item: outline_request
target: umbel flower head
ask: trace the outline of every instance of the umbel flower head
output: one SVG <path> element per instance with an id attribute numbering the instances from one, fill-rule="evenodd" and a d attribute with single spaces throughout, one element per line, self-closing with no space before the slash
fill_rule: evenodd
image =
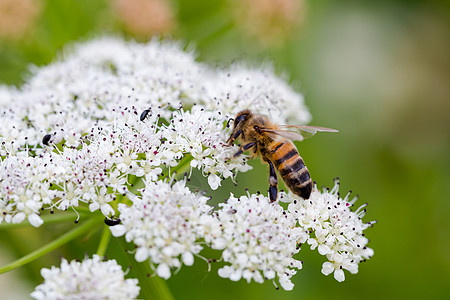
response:
<path id="1" fill-rule="evenodd" d="M 361 219 L 365 214 L 365 207 L 367 204 L 361 206 L 354 212 L 350 210 L 357 199 L 356 197 L 349 201 L 349 193 L 343 200 L 339 195 L 339 180 L 336 180 L 335 185 L 331 191 L 327 189 L 321 192 L 314 186 L 310 199 L 301 201 L 295 200 L 288 206 L 288 212 L 294 216 L 298 221 L 299 227 L 304 229 L 304 231 L 310 233 L 309 237 L 301 239 L 300 243 L 306 242 L 310 245 L 312 250 L 317 248 L 319 253 L 326 256 L 328 261 L 323 264 L 322 269 L 323 274 L 328 275 L 334 272 L 335 279 L 340 282 L 345 280 L 343 268 L 353 274 L 357 274 L 359 263 L 368 259 L 374 254 L 373 250 L 367 247 L 368 240 L 364 235 L 363 231 L 374 224 L 375 221 L 364 223 Z"/>
<path id="2" fill-rule="evenodd" d="M 140 289 L 137 279 L 124 279 L 125 275 L 120 265 L 114 260 L 102 261 L 98 255 L 94 255 L 91 259 L 86 258 L 82 262 L 74 260 L 70 262 L 62 258 L 60 267 L 53 266 L 50 270 L 45 268 L 41 270 L 41 274 L 44 278 L 44 282 L 36 287 L 31 295 L 34 299 L 43 300 L 49 300 L 66 299 L 70 300 L 81 299 L 135 299 L 139 294 Z"/>
<path id="3" fill-rule="evenodd" d="M 0 117 L 3 125 L 0 129 L 0 223 L 20 223 L 26 220 L 34 227 L 43 225 L 47 214 L 65 210 L 86 211 L 116 220 L 109 229 L 114 237 L 124 236 L 126 241 L 135 247 L 134 260 L 149 264 L 159 277 L 167 279 L 184 266 L 190 266 L 199 258 L 220 262 L 218 275 L 235 281 L 243 279 L 260 283 L 269 279 L 287 291 L 293 288 L 292 278 L 302 267 L 300 247 L 306 243 L 327 257 L 321 272 L 327 275 L 333 272 L 338 281 L 344 280 L 343 268 L 356 274 L 359 263 L 373 256 L 363 232 L 373 223 L 362 223 L 363 210 L 351 211 L 353 200 L 341 199 L 337 192 L 338 187 L 320 192 L 315 188 L 308 201 L 289 193 L 280 193 L 280 200 L 291 203 L 286 207 L 276 202 L 272 204 L 264 194 L 253 194 L 237 197 L 231 195 L 226 202 L 213 207 L 203 192 L 195 191 L 189 182 L 194 169 L 198 169 L 211 189 L 219 189 L 224 178 L 235 180 L 236 173 L 249 171 L 248 155 L 233 157 L 239 147 L 224 145 L 230 133 L 230 119 L 245 107 L 269 116 L 273 122 L 281 124 L 306 124 L 311 118 L 300 94 L 294 91 L 269 68 L 253 68 L 242 65 L 233 65 L 228 68 L 215 69 L 196 62 L 192 53 L 183 52 L 177 43 L 154 41 L 142 44 L 111 38 L 103 38 L 70 48 L 64 58 L 42 68 L 35 68 L 23 88 L 0 87 Z M 53 271 L 42 271 L 46 281 L 33 295 L 42 297 L 52 292 L 57 279 L 47 279 Z M 219 257 L 209 258 L 203 256 L 203 248 L 216 249 Z M 61 271 L 72 266 L 63 260 Z M 92 264 L 105 264 L 94 256 Z"/>
<path id="4" fill-rule="evenodd" d="M 279 122 L 307 123 L 310 117 L 301 97 L 268 69 L 252 69 L 241 66 L 233 66 L 226 70 L 215 70 L 195 62 L 192 54 L 181 51 L 178 44 L 154 42 L 140 44 L 107 38 L 76 46 L 67 58 L 40 69 L 36 69 L 22 89 L 0 88 L 1 101 L 0 155 L 1 159 L 0 182 L 0 222 L 21 222 L 26 219 L 35 226 L 41 225 L 40 210 L 76 208 L 81 203 L 87 203 L 92 211 L 99 209 L 109 218 L 114 212 L 110 204 L 118 195 L 126 194 L 130 185 L 128 176 L 157 178 L 161 172 L 178 165 L 183 158 L 189 159 L 191 167 L 199 169 L 205 174 L 212 189 L 217 189 L 222 179 L 250 169 L 244 158 L 228 160 L 235 147 L 224 147 L 227 121 L 243 107 L 252 105 L 252 109 L 270 115 Z M 297 110 L 298 114 L 285 116 L 281 113 L 289 108 Z"/>
<path id="5" fill-rule="evenodd" d="M 296 220 L 288 215 L 284 209 L 277 203 L 271 203 L 267 197 L 255 194 L 236 198 L 232 195 L 226 203 L 220 204 L 220 209 L 216 213 L 216 230 L 209 231 L 204 238 L 210 243 L 212 248 L 223 250 L 222 258 L 227 264 L 219 270 L 219 276 L 229 278 L 235 282 L 244 277 L 248 282 L 252 280 L 261 283 L 266 279 L 273 280 L 276 276 L 284 290 L 290 290 L 294 287 L 290 279 L 302 267 L 302 263 L 292 257 L 301 249 L 296 244 L 305 234 L 302 229 L 296 226 Z"/>
<path id="6" fill-rule="evenodd" d="M 183 263 L 189 266 L 194 263 L 194 255 L 198 254 L 203 248 L 200 243 L 204 233 L 203 222 L 212 217 L 210 213 L 213 208 L 206 204 L 208 198 L 201 195 L 192 193 L 185 185 L 185 181 L 179 181 L 172 185 L 163 181 L 152 182 L 147 180 L 141 197 L 132 197 L 133 205 L 119 204 L 120 217 L 122 224 L 110 228 L 113 236 L 120 236 L 124 234 L 128 242 L 133 241 L 137 248 L 135 255 L 136 261 L 144 261 L 148 259 L 154 264 L 158 264 L 156 271 L 157 275 L 166 279 L 171 276 L 170 268 L 180 268 Z"/>

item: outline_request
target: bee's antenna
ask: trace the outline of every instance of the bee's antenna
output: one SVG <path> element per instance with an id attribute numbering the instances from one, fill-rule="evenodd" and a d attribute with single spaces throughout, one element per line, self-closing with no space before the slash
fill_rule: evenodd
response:
<path id="1" fill-rule="evenodd" d="M 231 118 L 227 121 L 226 128 L 229 128 L 229 125 L 231 121 L 234 121 L 234 118 Z"/>

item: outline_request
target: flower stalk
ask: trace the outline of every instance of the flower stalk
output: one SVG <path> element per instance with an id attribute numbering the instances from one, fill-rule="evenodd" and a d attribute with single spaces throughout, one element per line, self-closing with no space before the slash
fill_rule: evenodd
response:
<path id="1" fill-rule="evenodd" d="M 94 216 L 86 221 L 81 223 L 76 227 L 47 244 L 23 257 L 15 261 L 0 268 L 0 274 L 10 271 L 25 265 L 60 247 L 65 244 L 74 239 L 84 234 L 93 228 L 97 226 L 102 221 L 102 217 L 98 216 Z"/>
<path id="2" fill-rule="evenodd" d="M 110 241 L 111 235 L 110 231 L 107 225 L 104 225 L 103 228 L 102 233 L 98 247 L 96 253 L 98 256 L 103 257 L 105 254 L 108 247 Z"/>

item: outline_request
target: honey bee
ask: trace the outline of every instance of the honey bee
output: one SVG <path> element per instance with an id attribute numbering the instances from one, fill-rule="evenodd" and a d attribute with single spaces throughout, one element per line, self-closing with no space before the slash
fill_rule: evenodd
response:
<path id="1" fill-rule="evenodd" d="M 226 143 L 231 146 L 235 140 L 239 138 L 241 145 L 239 150 L 233 155 L 235 157 L 248 150 L 252 151 L 252 156 L 259 156 L 264 162 L 268 163 L 270 171 L 269 176 L 269 197 L 271 202 L 276 201 L 278 192 L 277 186 L 278 184 L 277 175 L 275 169 L 276 168 L 287 186 L 293 193 L 305 199 L 309 199 L 312 189 L 312 181 L 308 170 L 296 147 L 292 142 L 294 140 L 301 141 L 308 135 L 312 136 L 319 131 L 330 132 L 338 132 L 337 130 L 323 127 L 288 125 L 278 125 L 273 123 L 267 116 L 254 113 L 247 109 L 237 114 L 234 120 L 232 133 Z"/>

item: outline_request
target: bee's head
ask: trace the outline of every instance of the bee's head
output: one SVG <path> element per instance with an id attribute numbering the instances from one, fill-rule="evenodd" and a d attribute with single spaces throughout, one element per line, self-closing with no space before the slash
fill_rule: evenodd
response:
<path id="1" fill-rule="evenodd" d="M 238 138 L 241 133 L 242 135 L 242 129 L 244 125 L 249 118 L 251 114 L 250 110 L 247 109 L 242 111 L 237 114 L 234 120 L 232 133 L 226 143 L 230 145 L 234 142 L 236 138 Z"/>

